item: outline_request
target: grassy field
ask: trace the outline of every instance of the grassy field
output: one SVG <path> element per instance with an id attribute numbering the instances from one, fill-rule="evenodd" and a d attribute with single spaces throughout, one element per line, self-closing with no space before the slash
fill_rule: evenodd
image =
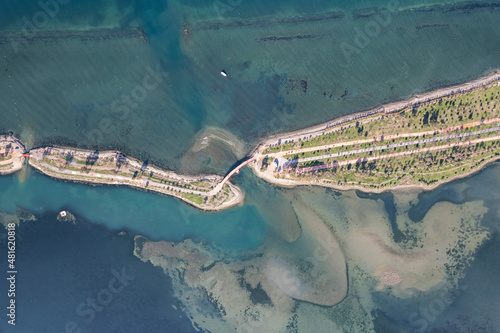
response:
<path id="1" fill-rule="evenodd" d="M 279 152 L 290 161 L 313 157 L 314 160 L 291 164 L 285 172 L 275 172 L 275 177 L 347 186 L 354 185 L 371 189 L 415 184 L 432 185 L 477 169 L 487 161 L 500 158 L 500 142 L 496 140 L 467 145 L 472 140 L 485 139 L 499 136 L 498 131 L 449 139 L 450 135 L 471 133 L 500 126 L 500 121 L 495 119 L 500 116 L 500 87 L 494 83 L 482 88 L 431 101 L 390 114 L 376 115 L 346 123 L 339 127 L 325 130 L 322 135 L 270 147 L 264 149 L 261 170 L 265 171 L 270 165 L 269 161 L 274 159 L 274 154 Z M 440 150 L 384 158 L 384 154 L 405 153 L 411 150 L 421 150 L 433 147 Z M 303 172 L 301 168 L 330 165 L 328 168 L 321 167 L 309 172 Z M 418 143 L 414 141 L 433 138 L 440 139 L 434 142 Z M 344 156 L 325 157 L 325 155 L 345 152 Z M 357 161 L 346 165 L 331 167 L 335 163 L 348 163 L 353 160 Z M 369 152 L 355 152 L 361 149 L 375 149 Z M 381 159 L 372 160 L 376 156 Z M 459 144 L 463 146 L 450 147 Z"/>
<path id="2" fill-rule="evenodd" d="M 296 175 L 296 179 L 316 181 L 322 180 L 335 185 L 354 185 L 371 189 L 417 184 L 431 185 L 474 170 L 481 166 L 486 161 L 500 159 L 500 145 L 498 141 L 484 144 L 481 150 L 476 150 L 475 146 L 455 148 L 436 152 L 430 152 L 365 163 L 355 163 L 341 167 L 325 169 L 312 173 L 305 173 Z"/>
<path id="3" fill-rule="evenodd" d="M 268 147 L 263 154 L 269 154 L 277 152 L 318 146 L 328 144 L 393 135 L 400 133 L 413 133 L 439 130 L 447 127 L 458 126 L 500 116 L 500 86 L 490 85 L 488 87 L 428 102 L 412 108 L 407 108 L 398 113 L 387 115 L 366 117 L 362 119 L 363 124 L 354 121 L 344 124 L 338 131 L 326 130 L 323 135 L 308 139 L 303 139 L 298 142 L 284 143 L 278 146 Z"/>
<path id="4" fill-rule="evenodd" d="M 1 165 L 0 164 L 0 168 L 8 168 L 13 166 L 13 163 L 12 162 L 7 164 Z"/>
<path id="5" fill-rule="evenodd" d="M 345 145 L 338 147 L 334 147 L 326 149 L 321 149 L 298 153 L 287 154 L 284 157 L 288 159 L 299 159 L 343 152 L 347 152 L 353 150 L 364 149 L 402 143 L 403 144 L 410 144 L 414 141 L 421 139 L 427 139 L 434 138 L 439 139 L 454 134 L 469 133 L 480 130 L 493 128 L 498 126 L 498 124 L 494 123 L 478 126 L 470 127 L 460 131 L 455 131 L 430 135 L 425 135 L 401 137 L 387 140 L 349 145 Z M 450 139 L 436 142 L 439 145 L 446 144 L 452 142 L 464 141 L 463 137 L 462 138 Z M 493 132 L 482 134 L 482 137 L 485 137 L 497 135 L 499 133 Z M 418 146 L 416 145 L 412 145 L 407 147 L 413 150 L 412 146 Z"/>
<path id="6" fill-rule="evenodd" d="M 191 201 L 199 205 L 201 205 L 203 203 L 203 199 L 202 196 L 196 194 L 186 193 L 182 193 L 183 197 L 184 197 L 190 201 Z"/>

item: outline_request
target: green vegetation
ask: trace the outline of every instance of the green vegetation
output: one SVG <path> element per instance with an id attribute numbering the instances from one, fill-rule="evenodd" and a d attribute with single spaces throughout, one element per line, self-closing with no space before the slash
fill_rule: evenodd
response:
<path id="1" fill-rule="evenodd" d="M 500 116 L 500 86 L 492 84 L 487 87 L 424 103 L 418 106 L 401 110 L 401 112 L 388 115 L 378 115 L 364 118 L 344 124 L 339 128 L 326 130 L 323 135 L 312 138 L 303 139 L 298 142 L 288 143 L 283 143 L 279 146 L 267 148 L 262 154 L 269 154 L 280 151 L 284 151 L 349 141 L 353 140 L 370 139 L 399 134 L 441 130 L 442 129 L 466 124 Z"/>
<path id="2" fill-rule="evenodd" d="M 314 158 L 314 160 L 294 164 L 284 172 L 274 174 L 279 178 L 288 178 L 340 186 L 355 186 L 373 189 L 417 184 L 432 185 L 445 181 L 453 177 L 476 170 L 485 163 L 499 158 L 500 152 L 499 131 L 452 139 L 447 137 L 451 135 L 469 133 L 500 126 L 496 118 L 500 116 L 500 88 L 495 82 L 486 87 L 423 103 L 392 114 L 375 115 L 346 123 L 339 127 L 328 129 L 319 136 L 302 139 L 297 142 L 284 142 L 280 146 L 268 147 L 263 154 L 262 172 L 270 167 L 268 161 L 274 158 L 273 152 L 290 153 L 282 155 L 285 159 L 292 160 Z M 435 142 L 415 142 L 417 140 L 436 138 Z M 486 141 L 471 145 L 469 141 L 490 139 Z M 359 150 L 376 148 L 382 149 L 365 152 L 356 152 Z M 325 157 L 325 155 L 343 153 L 347 154 L 342 156 Z M 316 168 L 301 170 L 302 168 L 320 166 Z M 385 156 L 400 153 L 398 156 Z"/>
<path id="3" fill-rule="evenodd" d="M 461 174 L 467 173 L 479 167 L 485 162 L 500 159 L 500 145 L 499 141 L 494 141 L 466 147 L 457 147 L 445 150 L 425 153 L 363 163 L 359 163 L 321 170 L 311 173 L 298 174 L 297 177 L 302 180 L 321 180 L 337 185 L 354 185 L 371 189 L 376 188 L 393 187 L 399 185 L 408 185 L 419 184 L 432 185 Z"/>
<path id="4" fill-rule="evenodd" d="M 202 196 L 198 195 L 199 194 L 183 193 L 182 196 L 190 201 L 191 201 L 199 205 L 201 205 L 203 202 L 203 200 Z"/>
<path id="5" fill-rule="evenodd" d="M 133 160 L 123 160 L 119 163 L 112 155 L 102 153 L 98 156 L 92 159 L 91 163 L 86 163 L 90 158 L 87 153 L 70 155 L 63 153 L 63 149 L 56 148 L 43 150 L 45 148 L 39 148 L 44 151 L 34 151 L 35 155 L 30 159 L 31 164 L 43 172 L 53 177 L 85 182 L 102 183 L 111 182 L 115 184 L 121 184 L 150 190 L 182 198 L 200 208 L 216 208 L 231 198 L 234 194 L 227 185 L 214 196 L 208 196 L 208 192 L 214 187 L 213 180 L 186 178 L 162 171 L 153 167 L 149 168 L 146 163 Z M 43 156 L 41 159 L 35 156 Z"/>
<path id="6" fill-rule="evenodd" d="M 381 150 L 384 152 L 394 152 L 403 151 L 409 149 L 423 148 L 427 146 L 446 145 L 451 143 L 464 141 L 466 139 L 462 138 L 450 139 L 422 145 L 409 144 L 418 140 L 434 138 L 437 139 L 455 134 L 468 133 L 491 128 L 497 127 L 497 123 L 491 123 L 489 124 L 470 127 L 460 131 L 443 132 L 425 135 L 400 137 L 397 138 L 381 141 L 370 142 L 350 145 L 343 145 L 339 147 L 334 147 L 326 149 L 322 149 L 290 154 L 283 156 L 288 159 L 299 159 L 351 151 L 354 150 L 371 148 L 376 147 L 382 147 L 387 145 L 402 144 L 408 143 L 403 149 Z M 481 135 L 482 138 L 498 135 L 498 132 L 489 132 Z M 467 140 L 479 138 L 477 136 L 472 136 L 467 138 Z M 353 158 L 352 155 L 348 155 L 351 159 Z M 377 155 L 381 151 L 376 151 Z"/>

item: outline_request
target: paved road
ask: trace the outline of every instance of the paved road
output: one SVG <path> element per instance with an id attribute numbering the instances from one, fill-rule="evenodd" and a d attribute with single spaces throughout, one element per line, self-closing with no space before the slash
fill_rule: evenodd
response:
<path id="1" fill-rule="evenodd" d="M 412 145 L 434 142 L 443 141 L 451 139 L 461 138 L 468 137 L 481 134 L 495 132 L 500 131 L 500 126 L 487 129 L 477 131 L 466 133 L 457 134 L 433 138 L 416 140 L 408 142 L 403 142 L 395 144 L 379 146 L 368 148 L 348 151 L 317 156 L 310 157 L 306 158 L 289 160 L 289 165 L 299 163 L 338 157 L 351 155 L 394 148 Z"/>
<path id="2" fill-rule="evenodd" d="M 368 157 L 364 157 L 363 159 L 355 159 L 329 163 L 317 166 L 309 167 L 305 167 L 294 169 L 297 172 L 301 173 L 305 173 L 324 169 L 328 168 L 337 167 L 350 164 L 354 164 L 360 162 L 368 162 L 385 159 L 409 155 L 422 153 L 432 151 L 441 150 L 449 147 L 441 145 L 442 146 L 437 146 L 413 150 L 409 150 L 401 152 Z M 462 142 L 456 142 L 452 143 L 450 147 L 465 146 L 483 142 L 500 140 L 500 136 L 496 136 Z"/>
<path id="3" fill-rule="evenodd" d="M 470 122 L 446 128 L 420 132 L 410 132 L 384 135 L 381 137 L 376 137 L 365 139 L 360 139 L 356 140 L 339 142 L 303 148 L 299 148 L 292 150 L 276 152 L 268 155 L 276 156 L 276 157 L 299 153 L 319 150 L 323 150 L 331 148 L 350 146 L 359 144 L 386 141 L 394 139 L 398 139 L 431 135 L 452 132 L 458 130 L 462 131 L 467 128 L 480 126 L 493 123 L 500 123 L 500 117 L 496 117 L 480 121 Z"/>
<path id="4" fill-rule="evenodd" d="M 256 157 L 252 157 L 247 160 L 243 162 L 234 169 L 218 184 L 217 184 L 215 188 L 208 193 L 208 195 L 214 195 L 218 193 L 219 192 L 234 173 L 239 172 L 240 169 L 251 162 L 256 161 Z"/>
<path id="5" fill-rule="evenodd" d="M 43 151 L 39 150 L 32 150 L 32 155 L 30 158 L 30 164 L 41 171 L 48 170 L 54 173 L 53 177 L 60 178 L 65 178 L 61 175 L 66 175 L 70 178 L 73 176 L 81 176 L 85 178 L 74 178 L 78 180 L 105 184 L 110 182 L 114 182 L 114 184 L 120 184 L 129 185 L 141 188 L 148 186 L 148 188 L 156 187 L 160 193 L 170 194 L 166 188 L 174 189 L 177 192 L 197 194 L 203 196 L 207 196 L 208 192 L 168 185 L 149 178 L 143 179 L 132 178 L 111 174 L 101 174 L 97 172 L 92 172 L 92 170 L 88 173 L 65 169 L 61 170 L 57 167 L 50 165 L 43 160 Z M 37 168 L 37 165 L 33 164 L 34 160 L 44 169 Z M 92 177 L 104 179 L 102 181 L 92 180 Z M 130 166 L 139 170 L 140 170 L 140 167 L 136 166 Z M 98 169 L 100 168 L 96 167 L 94 168 Z"/>

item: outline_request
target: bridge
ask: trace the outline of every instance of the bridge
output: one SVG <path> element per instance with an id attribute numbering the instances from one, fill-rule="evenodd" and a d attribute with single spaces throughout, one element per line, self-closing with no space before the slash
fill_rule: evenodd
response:
<path id="1" fill-rule="evenodd" d="M 258 161 L 256 156 L 253 156 L 251 157 L 240 164 L 225 176 L 223 180 L 217 184 L 215 188 L 208 194 L 213 195 L 217 193 L 223 188 L 225 184 L 231 177 L 233 174 L 238 173 L 241 168 L 254 161 Z"/>

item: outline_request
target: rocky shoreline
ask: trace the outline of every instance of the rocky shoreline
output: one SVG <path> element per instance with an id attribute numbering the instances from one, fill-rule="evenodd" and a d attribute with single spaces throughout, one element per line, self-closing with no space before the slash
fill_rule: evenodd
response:
<path id="1" fill-rule="evenodd" d="M 252 155 L 262 150 L 266 145 L 293 140 L 297 140 L 304 137 L 309 137 L 313 138 L 321 134 L 327 130 L 329 131 L 338 127 L 347 122 L 372 116 L 390 114 L 404 109 L 407 107 L 416 105 L 456 94 L 481 88 L 494 82 L 500 80 L 500 70 L 494 70 L 490 75 L 465 83 L 443 88 L 437 90 L 415 95 L 404 100 L 386 104 L 367 110 L 339 117 L 322 123 L 298 130 L 277 134 L 270 136 L 265 139 L 253 150 Z"/>

